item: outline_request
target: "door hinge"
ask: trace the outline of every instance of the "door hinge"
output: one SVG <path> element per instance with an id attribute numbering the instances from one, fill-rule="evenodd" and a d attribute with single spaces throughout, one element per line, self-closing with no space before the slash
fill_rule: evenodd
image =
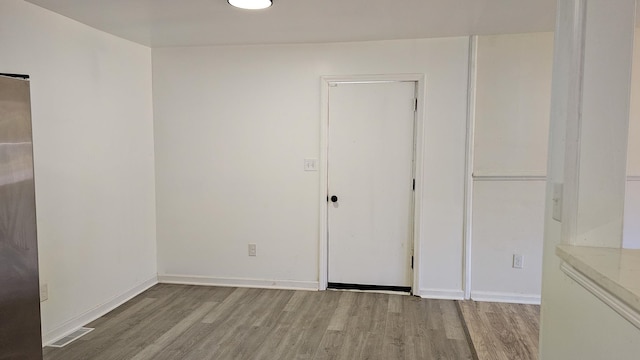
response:
<path id="1" fill-rule="evenodd" d="M 414 256 L 411 256 L 411 269 L 415 268 L 414 267 Z"/>
<path id="2" fill-rule="evenodd" d="M 415 179 L 414 177 L 412 184 L 412 188 L 415 192 L 415 182 L 416 184 Z"/>
<path id="3" fill-rule="evenodd" d="M 414 112 L 417 112 L 418 106 L 418 102 L 417 98 L 414 98 Z"/>

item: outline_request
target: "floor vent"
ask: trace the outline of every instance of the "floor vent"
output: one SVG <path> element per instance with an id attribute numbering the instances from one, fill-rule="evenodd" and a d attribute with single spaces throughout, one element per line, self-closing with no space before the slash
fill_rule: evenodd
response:
<path id="1" fill-rule="evenodd" d="M 94 328 L 86 328 L 82 327 L 77 330 L 58 340 L 47 346 L 50 346 L 48 347 L 60 348 L 65 346 L 85 335 L 94 330 Z"/>

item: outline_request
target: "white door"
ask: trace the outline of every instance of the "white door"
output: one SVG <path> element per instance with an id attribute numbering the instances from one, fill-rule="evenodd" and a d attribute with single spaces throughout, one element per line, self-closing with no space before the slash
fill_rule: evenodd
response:
<path id="1" fill-rule="evenodd" d="M 328 174 L 328 280 L 330 287 L 334 284 L 350 284 L 401 287 L 410 287 L 412 280 L 411 260 L 413 239 L 413 180 L 415 96 L 416 82 L 370 82 L 366 83 L 331 83 L 329 89 Z"/>

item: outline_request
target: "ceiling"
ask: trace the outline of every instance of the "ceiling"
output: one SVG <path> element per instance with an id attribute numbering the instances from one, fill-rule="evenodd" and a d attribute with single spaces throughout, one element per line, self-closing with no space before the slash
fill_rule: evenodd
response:
<path id="1" fill-rule="evenodd" d="M 308 43 L 403 39 L 469 35 L 553 31 L 555 20 L 555 0 L 274 0 L 274 5 L 269 9 L 257 11 L 239 10 L 228 5 L 226 0 L 25 0 L 32 3 L 109 33 L 150 47 L 188 46 L 238 44 Z"/>

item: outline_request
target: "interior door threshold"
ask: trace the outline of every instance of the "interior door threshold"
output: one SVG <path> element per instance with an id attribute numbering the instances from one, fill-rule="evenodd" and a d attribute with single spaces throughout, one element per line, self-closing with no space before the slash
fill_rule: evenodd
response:
<path id="1" fill-rule="evenodd" d="M 378 285 L 358 284 L 344 283 L 340 283 L 328 282 L 328 289 L 343 290 L 371 291 L 374 292 L 387 292 L 398 293 L 411 294 L 411 287 L 398 286 Z"/>

